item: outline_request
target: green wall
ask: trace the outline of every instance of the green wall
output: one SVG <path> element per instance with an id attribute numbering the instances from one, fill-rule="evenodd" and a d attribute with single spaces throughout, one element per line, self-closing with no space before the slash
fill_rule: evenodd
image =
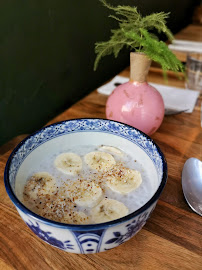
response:
<path id="1" fill-rule="evenodd" d="M 110 56 L 105 58 L 100 64 L 98 71 L 93 72 L 93 63 L 95 58 L 94 51 L 94 43 L 97 41 L 108 40 L 110 33 L 110 27 L 115 28 L 117 24 L 113 20 L 108 18 L 109 11 L 103 7 L 98 0 L 73 1 L 63 0 L 26 0 L 2 0 L 0 4 L 0 145 L 19 134 L 32 132 L 44 125 L 47 121 L 63 110 L 67 108 L 76 101 L 124 68 L 129 63 L 128 52 L 124 51 L 117 60 Z M 144 10 L 144 6 L 141 1 L 109 1 L 112 3 L 125 3 L 140 4 L 141 9 Z M 152 9 L 151 2 L 148 1 L 146 12 Z"/>

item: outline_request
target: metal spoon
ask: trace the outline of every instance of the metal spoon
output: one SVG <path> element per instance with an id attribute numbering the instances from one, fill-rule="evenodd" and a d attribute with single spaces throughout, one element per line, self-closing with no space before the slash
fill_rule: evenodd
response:
<path id="1" fill-rule="evenodd" d="M 182 172 L 182 187 L 184 195 L 185 198 L 188 204 L 191 208 L 194 211 L 201 216 L 202 216 L 202 162 L 196 158 L 189 158 L 185 163 Z"/>

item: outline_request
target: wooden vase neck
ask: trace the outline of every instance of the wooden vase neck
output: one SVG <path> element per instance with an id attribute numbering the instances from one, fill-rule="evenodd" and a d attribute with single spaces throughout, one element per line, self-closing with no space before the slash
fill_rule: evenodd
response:
<path id="1" fill-rule="evenodd" d="M 130 55 L 130 81 L 135 82 L 133 81 L 141 83 L 146 82 L 147 78 L 147 77 L 151 63 L 151 60 L 143 53 L 137 53 L 131 52 Z"/>

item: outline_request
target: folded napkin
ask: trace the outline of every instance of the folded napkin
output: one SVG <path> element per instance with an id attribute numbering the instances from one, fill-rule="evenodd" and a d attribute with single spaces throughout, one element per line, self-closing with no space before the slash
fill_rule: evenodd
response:
<path id="1" fill-rule="evenodd" d="M 165 106 L 165 109 L 180 110 L 178 111 L 185 110 L 186 110 L 186 113 L 191 113 L 193 110 L 196 102 L 199 95 L 199 91 L 180 88 L 163 85 L 149 82 L 149 84 L 156 88 L 159 91 L 163 98 Z M 119 85 L 129 81 L 129 79 L 125 77 L 119 76 L 115 76 L 110 82 L 98 88 L 97 91 L 102 94 L 109 95 L 110 95 L 115 88 Z"/>
<path id="2" fill-rule="evenodd" d="M 202 42 L 191 41 L 187 40 L 180 40 L 177 39 L 173 40 L 172 44 L 168 45 L 168 47 L 172 50 L 174 50 L 186 52 L 191 52 L 202 53 Z"/>

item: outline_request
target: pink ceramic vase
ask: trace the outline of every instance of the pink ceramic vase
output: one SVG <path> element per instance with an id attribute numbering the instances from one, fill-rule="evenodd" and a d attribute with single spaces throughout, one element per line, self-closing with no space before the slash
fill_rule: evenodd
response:
<path id="1" fill-rule="evenodd" d="M 164 103 L 161 95 L 155 88 L 151 86 L 146 82 L 146 78 L 148 73 L 151 62 L 147 57 L 147 56 L 141 53 L 131 53 L 130 58 L 130 81 L 119 86 L 115 89 L 109 97 L 107 101 L 106 108 L 106 117 L 109 119 L 119 121 L 135 127 L 139 129 L 148 135 L 152 134 L 158 129 L 161 124 L 163 120 L 164 114 Z"/>

